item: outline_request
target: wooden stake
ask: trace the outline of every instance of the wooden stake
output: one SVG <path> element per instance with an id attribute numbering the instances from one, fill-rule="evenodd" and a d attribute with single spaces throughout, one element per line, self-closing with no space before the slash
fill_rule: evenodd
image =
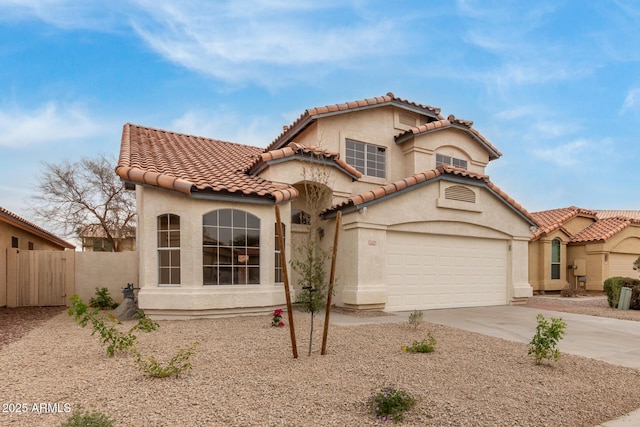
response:
<path id="1" fill-rule="evenodd" d="M 289 325 L 291 341 L 292 344 L 293 358 L 298 358 L 294 324 L 288 276 L 283 233 L 279 208 L 277 204 L 275 206 L 276 224 L 278 235 L 278 240 L 280 251 L 281 264 L 283 277 Z"/>
<path id="2" fill-rule="evenodd" d="M 327 295 L 327 301 L 322 344 L 321 355 L 325 355 L 330 317 L 333 289 L 334 287 L 338 240 L 341 223 L 342 212 L 338 210 L 337 214 L 335 226 L 334 240 L 332 252 L 332 259 L 328 292 Z"/>

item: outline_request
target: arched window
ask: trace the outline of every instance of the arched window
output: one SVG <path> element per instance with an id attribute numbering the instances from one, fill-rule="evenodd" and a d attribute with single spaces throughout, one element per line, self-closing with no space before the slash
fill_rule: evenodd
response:
<path id="1" fill-rule="evenodd" d="M 554 239 L 551 244 L 551 279 L 561 279 L 561 241 L 558 239 Z"/>
<path id="2" fill-rule="evenodd" d="M 180 285 L 180 217 L 172 214 L 164 214 L 157 217 L 157 236 L 158 258 L 158 285 Z"/>
<path id="3" fill-rule="evenodd" d="M 252 214 L 236 209 L 221 209 L 207 213 L 203 217 L 203 285 L 223 285 L 260 284 L 260 219 Z"/>

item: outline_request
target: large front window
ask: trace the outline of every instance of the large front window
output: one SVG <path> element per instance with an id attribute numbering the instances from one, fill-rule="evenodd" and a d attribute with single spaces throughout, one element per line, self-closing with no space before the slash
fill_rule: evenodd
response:
<path id="1" fill-rule="evenodd" d="M 260 284 L 260 221 L 258 217 L 244 211 L 235 209 L 222 209 L 207 213 L 203 217 L 203 285 L 223 285 Z"/>
<path id="2" fill-rule="evenodd" d="M 559 239 L 554 239 L 551 244 L 551 279 L 561 279 L 560 275 L 561 269 L 560 270 L 561 262 L 561 243 Z"/>
<path id="3" fill-rule="evenodd" d="M 370 144 L 349 140 L 347 140 L 345 154 L 346 162 L 351 165 L 364 175 L 382 178 L 386 178 L 386 148 Z"/>
<path id="4" fill-rule="evenodd" d="M 180 285 L 180 217 L 172 214 L 164 214 L 157 217 L 158 261 L 159 279 L 159 285 Z"/>

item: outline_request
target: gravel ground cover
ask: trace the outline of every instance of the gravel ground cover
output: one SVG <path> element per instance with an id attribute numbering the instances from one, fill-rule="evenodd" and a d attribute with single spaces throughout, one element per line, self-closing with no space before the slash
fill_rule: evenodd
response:
<path id="1" fill-rule="evenodd" d="M 322 322 L 316 322 L 314 353 L 307 357 L 309 316 L 295 311 L 299 359 L 292 359 L 288 328 L 272 328 L 270 315 L 184 321 L 161 321 L 158 331 L 138 335 L 138 350 L 165 361 L 197 339 L 200 343 L 193 360 L 193 369 L 176 378 L 158 379 L 146 377 L 136 368 L 132 357 L 124 353 L 110 359 L 89 328 L 81 328 L 63 312 L 41 323 L 20 338 L 0 346 L 2 377 L 0 384 L 0 426 L 57 426 L 70 415 L 64 411 L 69 406 L 82 405 L 83 409 L 98 410 L 116 419 L 116 426 L 357 426 L 385 424 L 369 415 L 365 403 L 372 391 L 385 383 L 404 386 L 420 399 L 416 407 L 407 413 L 403 425 L 462 426 L 593 426 L 640 408 L 640 371 L 564 353 L 558 362 L 536 367 L 527 353 L 527 345 L 424 322 L 416 330 L 406 323 L 341 327 L 331 326 L 327 356 L 319 356 Z M 438 341 L 434 354 L 405 354 L 399 347 L 424 338 L 430 331 Z M 26 404 L 27 412 L 8 411 L 10 404 Z M 59 412 L 33 410 L 44 403 L 52 411 L 57 403 Z M 585 307 L 612 312 L 608 307 Z M 121 326 L 128 329 L 132 321 Z"/>

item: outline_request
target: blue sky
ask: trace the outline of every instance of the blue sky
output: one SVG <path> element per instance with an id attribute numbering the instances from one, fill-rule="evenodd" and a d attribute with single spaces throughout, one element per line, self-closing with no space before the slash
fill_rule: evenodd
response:
<path id="1" fill-rule="evenodd" d="M 401 98 L 441 108 L 443 114 L 466 119 L 504 154 L 486 169 L 492 181 L 531 212 L 573 205 L 591 209 L 640 209 L 636 198 L 640 109 L 640 4 L 633 0 L 571 1 L 449 1 L 323 0 L 191 1 L 155 0 L 0 0 L 0 206 L 32 220 L 29 205 L 43 161 L 75 160 L 98 153 L 118 155 L 122 125 L 128 122 L 264 147 L 307 108 L 378 96 L 391 92 Z"/>

